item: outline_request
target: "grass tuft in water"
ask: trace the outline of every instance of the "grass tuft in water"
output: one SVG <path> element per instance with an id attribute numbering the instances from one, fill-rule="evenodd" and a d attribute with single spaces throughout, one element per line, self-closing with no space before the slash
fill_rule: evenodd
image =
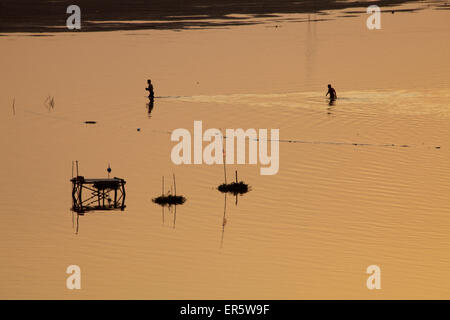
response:
<path id="1" fill-rule="evenodd" d="M 219 186 L 218 189 L 220 192 L 224 193 L 243 194 L 248 192 L 249 190 L 249 185 L 245 183 L 242 181 L 238 182 L 226 183 L 224 183 Z"/>
<path id="2" fill-rule="evenodd" d="M 183 204 L 186 200 L 186 198 L 182 196 L 173 195 L 169 194 L 170 195 L 163 195 L 153 199 L 152 200 L 154 203 L 165 206 L 168 205 L 179 205 Z"/>
<path id="3" fill-rule="evenodd" d="M 161 196 L 152 199 L 153 202 L 157 204 L 162 206 L 181 205 L 186 201 L 186 198 L 182 196 L 177 196 L 176 193 L 176 186 L 175 173 L 173 176 L 173 184 L 174 194 L 173 196 L 171 191 L 167 192 L 167 194 L 164 194 L 164 175 L 162 178 L 162 192 Z"/>

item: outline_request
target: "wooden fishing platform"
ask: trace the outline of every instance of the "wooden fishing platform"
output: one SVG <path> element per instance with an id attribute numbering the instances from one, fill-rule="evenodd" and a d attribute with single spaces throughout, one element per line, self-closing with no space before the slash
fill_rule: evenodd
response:
<path id="1" fill-rule="evenodd" d="M 98 210 L 114 210 L 119 209 L 123 211 L 125 208 L 125 187 L 126 181 L 123 179 L 115 177 L 110 179 L 110 178 L 89 179 L 82 176 L 76 176 L 71 179 L 72 185 L 72 199 L 73 201 L 72 210 L 78 213 L 83 213 L 87 211 Z"/>

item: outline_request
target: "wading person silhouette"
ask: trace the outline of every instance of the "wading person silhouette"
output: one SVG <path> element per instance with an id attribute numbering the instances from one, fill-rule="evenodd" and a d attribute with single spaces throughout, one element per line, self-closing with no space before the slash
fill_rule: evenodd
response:
<path id="1" fill-rule="evenodd" d="M 336 89 L 332 88 L 331 84 L 328 84 L 328 91 L 326 95 L 326 97 L 329 93 L 330 97 L 330 101 L 333 101 L 337 99 L 337 95 L 335 90 Z"/>
<path id="2" fill-rule="evenodd" d="M 150 79 L 147 80 L 148 86 L 146 89 L 148 92 L 149 90 L 149 99 L 153 100 L 154 96 L 154 93 L 153 86 Z"/>

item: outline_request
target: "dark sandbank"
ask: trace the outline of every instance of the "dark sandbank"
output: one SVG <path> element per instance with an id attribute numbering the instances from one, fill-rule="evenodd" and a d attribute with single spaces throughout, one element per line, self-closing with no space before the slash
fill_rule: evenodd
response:
<path id="1" fill-rule="evenodd" d="M 222 27 L 260 23 L 251 19 L 262 17 L 273 17 L 278 14 L 307 13 L 322 13 L 326 11 L 366 7 L 370 5 L 368 0 L 362 0 L 351 2 L 347 2 L 336 0 L 242 0 L 238 1 L 220 0 L 192 0 L 188 1 L 176 0 L 107 0 L 79 0 L 75 2 L 81 9 L 82 27 L 80 31 L 69 31 L 65 26 L 68 15 L 65 10 L 74 2 L 67 0 L 55 1 L 0 0 L 0 33 L 22 32 L 27 33 L 112 31 L 121 30 L 170 29 L 177 30 L 193 28 L 201 28 Z M 370 2 L 381 7 L 396 6 L 408 3 L 417 3 L 423 6 L 424 3 L 416 0 L 380 0 Z M 246 15 L 237 17 L 229 15 Z M 129 21 L 140 21 L 134 24 Z"/>

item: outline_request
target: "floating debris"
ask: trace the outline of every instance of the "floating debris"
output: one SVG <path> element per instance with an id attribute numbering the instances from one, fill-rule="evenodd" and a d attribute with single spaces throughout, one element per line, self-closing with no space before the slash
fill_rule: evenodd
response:
<path id="1" fill-rule="evenodd" d="M 44 102 L 44 104 L 48 110 L 49 111 L 53 110 L 55 106 L 55 104 L 54 97 L 53 97 L 49 95 L 48 96 Z"/>
<path id="2" fill-rule="evenodd" d="M 88 124 L 95 124 L 98 122 L 94 121 L 86 121 L 83 123 Z"/>

